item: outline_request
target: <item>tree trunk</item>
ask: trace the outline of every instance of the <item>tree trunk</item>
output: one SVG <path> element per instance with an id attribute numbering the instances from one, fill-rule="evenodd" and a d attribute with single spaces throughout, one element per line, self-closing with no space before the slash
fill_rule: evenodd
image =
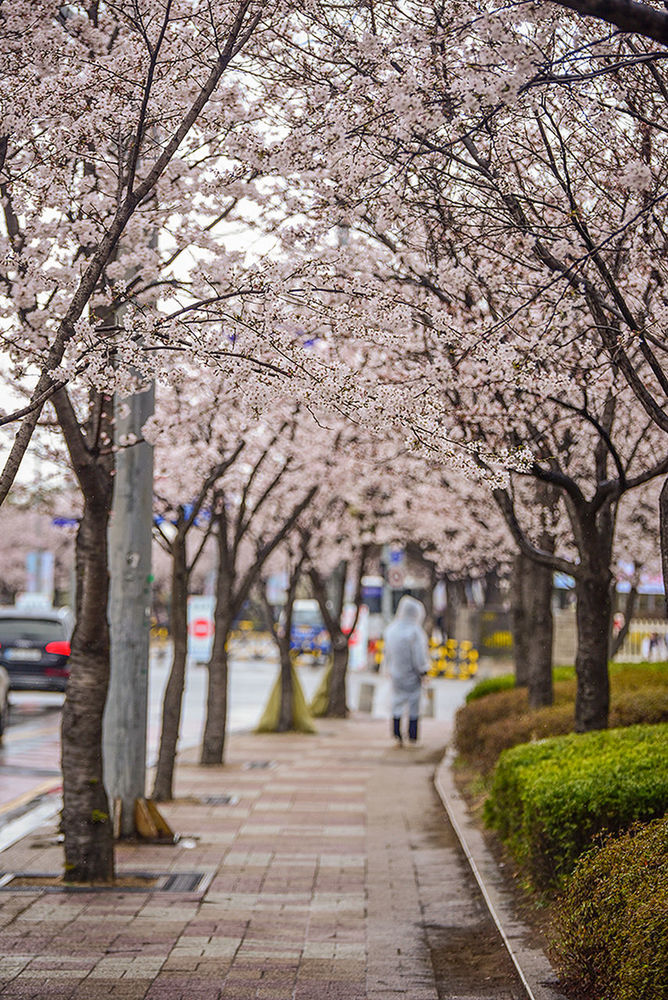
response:
<path id="1" fill-rule="evenodd" d="M 529 682 L 529 639 L 530 631 L 528 597 L 529 583 L 534 565 L 529 558 L 521 553 L 516 553 L 513 563 L 513 573 L 511 599 L 512 605 L 513 651 L 515 671 L 516 686 L 527 686 Z"/>
<path id="2" fill-rule="evenodd" d="M 532 562 L 527 579 L 530 581 L 531 592 L 528 608 L 529 616 L 527 633 L 528 675 L 527 680 L 530 709 L 551 705 L 553 700 L 552 650 L 553 634 L 552 592 L 553 588 L 553 570 Z"/>
<path id="3" fill-rule="evenodd" d="M 171 544 L 172 568 L 170 627 L 173 643 L 173 660 L 163 702 L 161 734 L 157 768 L 152 795 L 156 801 L 166 801 L 173 798 L 173 778 L 181 718 L 187 656 L 187 619 L 188 573 L 185 535 L 178 532 Z"/>
<path id="4" fill-rule="evenodd" d="M 218 570 L 216 604 L 214 615 L 214 637 L 211 657 L 208 666 L 208 684 L 207 715 L 201 751 L 200 763 L 204 765 L 215 765 L 223 763 L 227 724 L 228 678 L 228 658 L 227 647 L 233 622 L 233 615 L 231 582 L 220 561 Z"/>
<path id="5" fill-rule="evenodd" d="M 338 641 L 332 643 L 332 653 L 333 659 L 329 690 L 329 705 L 326 713 L 326 717 L 345 718 L 348 713 L 346 698 L 346 682 L 348 659 L 348 647 L 347 636 L 343 635 Z"/>
<path id="6" fill-rule="evenodd" d="M 293 729 L 294 721 L 294 695 L 292 677 L 292 667 L 290 653 L 290 638 L 289 631 L 286 627 L 286 636 L 281 639 L 280 646 L 281 694 L 280 708 L 277 728 L 277 732 L 287 732 Z M 288 615 L 288 625 L 290 620 Z"/>
<path id="7" fill-rule="evenodd" d="M 664 601 L 666 616 L 668 616 L 668 479 L 667 477 L 661 490 L 659 502 L 660 524 L 660 540 L 662 571 L 664 587 Z"/>
<path id="8" fill-rule="evenodd" d="M 329 583 L 325 582 L 318 572 L 313 567 L 309 574 L 312 584 L 314 595 L 318 602 L 321 612 L 329 633 L 332 647 L 332 667 L 329 680 L 327 709 L 322 714 L 326 717 L 345 718 L 348 713 L 346 698 L 346 681 L 348 658 L 348 635 L 341 630 L 341 616 L 343 608 L 343 596 L 347 564 L 342 562 L 330 579 Z M 328 591 L 332 591 L 333 584 L 336 588 L 337 599 L 331 608 L 328 602 Z"/>
<path id="9" fill-rule="evenodd" d="M 64 837 L 66 879 L 73 882 L 112 881 L 114 877 L 113 832 L 107 796 L 103 782 L 102 749 L 102 721 L 109 679 L 110 644 L 107 611 L 109 582 L 107 559 L 107 534 L 112 492 L 110 486 L 106 494 L 101 493 L 93 499 L 86 496 L 76 542 L 77 577 L 80 583 L 77 596 L 77 620 L 71 643 L 70 672 L 61 725 L 63 789 L 62 825 Z"/>
<path id="10" fill-rule="evenodd" d="M 463 584 L 459 581 L 455 581 L 451 580 L 446 577 L 446 607 L 444 615 L 444 621 L 446 636 L 443 638 L 456 639 L 457 612 L 462 600 Z"/>
<path id="11" fill-rule="evenodd" d="M 576 595 L 577 601 L 576 614 L 578 645 L 576 659 L 577 688 L 575 712 L 575 730 L 581 732 L 606 728 L 608 724 L 609 700 L 608 647 L 612 608 L 609 570 L 605 567 L 598 572 L 590 572 L 576 579 Z"/>
<path id="12" fill-rule="evenodd" d="M 224 641 L 217 650 L 214 638 L 214 648 L 208 668 L 209 672 L 208 683 L 207 718 L 203 738 L 200 762 L 203 765 L 217 765 L 223 763 L 226 736 L 227 722 L 228 657 Z"/>

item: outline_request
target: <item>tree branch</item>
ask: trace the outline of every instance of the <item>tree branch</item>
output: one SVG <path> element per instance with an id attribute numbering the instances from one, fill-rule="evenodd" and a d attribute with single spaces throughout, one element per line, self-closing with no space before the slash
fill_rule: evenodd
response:
<path id="1" fill-rule="evenodd" d="M 492 495 L 500 510 L 513 537 L 521 552 L 533 561 L 554 571 L 577 577 L 579 573 L 578 565 L 540 549 L 532 544 L 522 529 L 517 518 L 513 502 L 506 489 L 496 489 L 492 491 Z"/>
<path id="2" fill-rule="evenodd" d="M 668 13 L 650 5 L 629 0 L 551 0 L 558 4 L 586 17 L 594 17 L 613 25 L 621 31 L 636 33 L 668 46 Z"/>

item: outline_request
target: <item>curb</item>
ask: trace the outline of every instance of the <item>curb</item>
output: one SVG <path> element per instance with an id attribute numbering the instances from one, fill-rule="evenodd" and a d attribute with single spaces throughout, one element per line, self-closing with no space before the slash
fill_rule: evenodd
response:
<path id="1" fill-rule="evenodd" d="M 517 916 L 510 894 L 501 877 L 497 863 L 486 845 L 481 831 L 474 825 L 465 802 L 455 786 L 451 770 L 453 758 L 452 752 L 448 751 L 436 771 L 434 779 L 435 787 L 477 882 L 489 911 L 530 1000 L 568 1000 L 557 989 L 557 977 L 547 957 L 543 951 L 529 944 L 529 929 Z"/>

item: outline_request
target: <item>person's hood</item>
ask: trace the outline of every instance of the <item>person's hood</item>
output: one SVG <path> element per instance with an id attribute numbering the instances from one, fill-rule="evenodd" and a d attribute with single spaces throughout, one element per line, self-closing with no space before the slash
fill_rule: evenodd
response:
<path id="1" fill-rule="evenodd" d="M 426 612 L 423 604 L 418 600 L 408 595 L 404 595 L 400 600 L 396 611 L 394 620 L 403 624 L 412 624 L 421 625 L 424 620 Z"/>

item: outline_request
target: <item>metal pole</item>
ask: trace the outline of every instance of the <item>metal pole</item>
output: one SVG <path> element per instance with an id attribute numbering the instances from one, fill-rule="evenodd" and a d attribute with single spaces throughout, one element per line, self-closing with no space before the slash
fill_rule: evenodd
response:
<path id="1" fill-rule="evenodd" d="M 109 532 L 111 664 L 110 683 L 104 718 L 103 743 L 105 784 L 111 803 L 121 802 L 119 836 L 135 836 L 135 801 L 145 796 L 151 577 L 152 499 L 153 487 L 153 448 L 140 440 L 142 427 L 154 410 L 154 388 L 152 384 L 129 397 L 116 399 L 115 435 L 116 455 L 114 498 Z"/>

